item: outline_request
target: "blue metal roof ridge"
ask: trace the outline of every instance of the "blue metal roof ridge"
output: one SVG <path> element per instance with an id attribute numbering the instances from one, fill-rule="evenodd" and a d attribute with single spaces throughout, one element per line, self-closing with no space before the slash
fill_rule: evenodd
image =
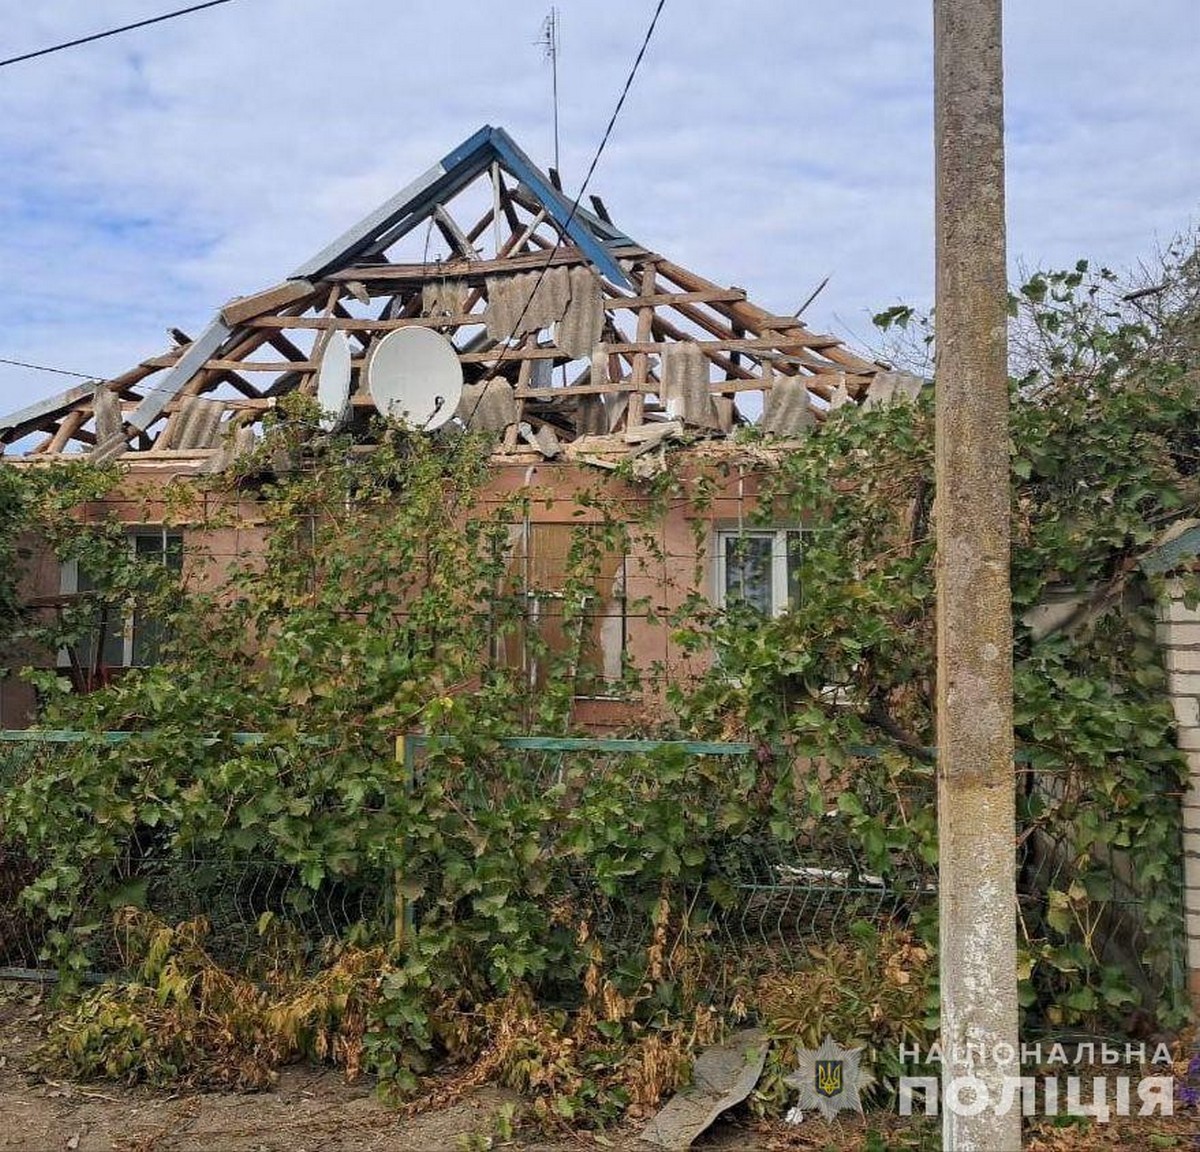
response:
<path id="1" fill-rule="evenodd" d="M 503 128 L 491 130 L 490 142 L 498 155 L 510 172 L 529 187 L 546 208 L 548 212 L 596 266 L 613 282 L 633 288 L 625 274 L 577 211 L 573 211 L 570 204 L 507 133 Z"/>
<path id="2" fill-rule="evenodd" d="M 375 241 L 426 202 L 431 205 L 436 202 L 435 196 L 445 195 L 444 188 L 438 188 L 448 174 L 459 168 L 471 157 L 481 153 L 489 146 L 492 127 L 485 125 L 448 153 L 445 157 L 358 222 L 293 272 L 289 279 L 318 278 L 337 266 L 346 263 L 371 247 Z M 481 172 L 490 159 L 489 155 L 476 170 Z"/>
<path id="3" fill-rule="evenodd" d="M 632 289 L 633 285 L 608 250 L 607 243 L 634 244 L 632 240 L 613 227 L 605 225 L 606 238 L 598 237 L 595 225 L 601 223 L 588 212 L 575 208 L 503 128 L 484 125 L 404 189 L 385 202 L 291 274 L 291 279 L 318 279 L 332 270 L 390 246 L 425 219 L 442 203 L 487 169 L 496 160 L 510 175 L 528 187 L 550 216 L 590 260 L 612 282 Z"/>

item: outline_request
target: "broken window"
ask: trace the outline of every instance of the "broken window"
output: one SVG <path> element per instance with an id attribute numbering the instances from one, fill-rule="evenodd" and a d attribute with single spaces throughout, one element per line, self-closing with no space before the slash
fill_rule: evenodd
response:
<path id="1" fill-rule="evenodd" d="M 166 634 L 164 622 L 140 603 L 131 604 L 123 598 L 103 595 L 104 582 L 88 571 L 86 563 L 74 560 L 63 563 L 60 590 L 66 595 L 91 594 L 87 598 L 93 602 L 90 620 L 69 652 L 60 653 L 59 663 L 90 672 L 97 669 L 148 666 L 157 663 Z M 141 563 L 159 564 L 175 574 L 182 570 L 183 538 L 181 533 L 156 528 L 134 530 L 129 533 L 129 547 L 134 558 Z"/>
<path id="2" fill-rule="evenodd" d="M 777 616 L 800 601 L 799 579 L 803 533 L 793 529 L 736 529 L 718 531 L 716 542 L 716 585 L 718 606 L 726 607 L 741 603 L 767 616 Z"/>
<path id="3" fill-rule="evenodd" d="M 588 526 L 568 523 L 526 523 L 513 529 L 513 543 L 508 565 L 510 596 L 518 618 L 515 625 L 497 638 L 496 657 L 503 666 L 522 670 L 531 687 L 544 687 L 551 676 L 571 676 L 576 696 L 612 696 L 623 676 L 627 637 L 625 553 L 590 538 Z"/>

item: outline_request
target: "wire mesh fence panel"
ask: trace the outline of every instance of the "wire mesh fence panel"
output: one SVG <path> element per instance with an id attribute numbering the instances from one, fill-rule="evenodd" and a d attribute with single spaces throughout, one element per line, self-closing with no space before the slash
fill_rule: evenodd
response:
<path id="1" fill-rule="evenodd" d="M 125 975 L 138 952 L 115 914 L 124 907 L 138 908 L 168 925 L 204 918 L 204 947 L 215 962 L 246 973 L 271 963 L 318 964 L 328 943 L 351 938 L 378 939 L 391 930 L 391 874 L 379 867 L 363 867 L 334 880 L 323 874 L 317 883 L 306 882 L 300 867 L 288 861 L 235 849 L 228 839 L 200 846 L 181 844 L 176 828 L 135 826 L 117 853 L 91 865 L 69 918 L 54 915 L 54 902 L 38 907 L 28 899 L 28 890 L 43 868 L 12 829 L 0 829 L 0 975 L 50 980 L 55 975 L 56 941 L 67 935 L 85 949 L 91 971 L 98 975 Z M 67 743 L 80 744 L 86 737 L 68 741 L 62 733 L 43 743 L 26 734 L 10 734 L 0 741 L 0 790 L 16 787 L 31 773 L 57 771 Z M 270 760 L 271 749 L 250 744 L 252 755 Z"/>
<path id="2" fill-rule="evenodd" d="M 19 846 L 0 846 L 0 969 L 36 969 L 47 929 L 45 918 L 30 911 L 23 906 L 20 897 L 27 885 L 33 882 L 37 874 L 36 864 L 22 853 Z"/>
<path id="3" fill-rule="evenodd" d="M 296 867 L 270 859 L 200 856 L 187 852 L 173 852 L 134 864 L 128 871 L 129 884 L 118 900 L 144 909 L 167 925 L 203 917 L 208 927 L 204 948 L 219 965 L 250 973 L 257 967 L 283 960 L 311 967 L 320 961 L 324 945 L 355 933 L 375 937 L 386 930 L 387 916 L 383 895 L 387 888 L 381 875 L 364 875 L 343 883 L 323 882 L 314 889 L 304 884 Z M 93 922 L 100 922 L 98 945 L 92 951 L 101 970 L 118 973 L 127 966 L 132 952 L 111 925 L 112 901 L 104 918 L 93 915 Z"/>
<path id="4" fill-rule="evenodd" d="M 53 971 L 50 932 L 67 930 L 85 944 L 92 971 L 121 976 L 136 959 L 136 952 L 115 922 L 116 911 L 129 906 L 144 910 L 167 925 L 203 918 L 206 924 L 205 949 L 218 964 L 246 973 L 286 957 L 291 963 L 312 966 L 321 961 L 325 944 L 349 938 L 378 939 L 390 930 L 390 914 L 385 897 L 390 888 L 384 877 L 362 876 L 352 884 L 322 884 L 314 890 L 302 884 L 295 869 L 277 861 L 257 859 L 217 859 L 175 854 L 130 865 L 115 895 L 80 907 L 68 923 L 56 924 L 45 915 L 27 910 L 20 901 L 18 885 L 32 880 L 36 871 L 27 861 L 14 868 L 11 857 L 0 861 L 8 887 L 0 913 L 0 971 L 12 977 L 25 970 L 48 977 Z"/>
<path id="5" fill-rule="evenodd" d="M 1019 834 L 1017 853 L 1018 905 L 1022 925 L 1028 936 L 1066 942 L 1077 938 L 1094 964 L 1122 973 L 1148 1004 L 1160 1001 L 1173 989 L 1184 988 L 1186 968 L 1182 872 L 1152 885 L 1140 882 L 1133 858 L 1134 849 L 1115 849 L 1088 844 L 1082 847 L 1072 824 L 1055 820 L 1053 814 L 1024 822 Z"/>
<path id="6" fill-rule="evenodd" d="M 29 855 L 19 835 L 0 827 L 0 968 L 35 975 L 50 924 L 46 914 L 33 910 L 21 896 L 39 873 L 38 862 Z M 29 742 L 1 741 L 0 746 L 0 792 L 8 792 L 27 773 L 52 769 L 54 748 L 47 744 Z"/>
<path id="7" fill-rule="evenodd" d="M 778 749 L 772 770 L 796 784 L 795 812 L 775 800 L 774 817 L 724 832 L 722 808 L 763 777 L 762 748 L 748 744 L 523 737 L 499 740 L 463 755 L 451 775 L 485 808 L 511 787 L 541 801 L 544 825 L 535 830 L 556 870 L 539 909 L 554 932 L 588 934 L 611 960 L 642 954 L 669 927 L 667 946 L 694 949 L 712 957 L 714 971 L 793 967 L 821 945 L 851 936 L 860 925 L 904 925 L 932 914 L 937 900 L 936 866 L 912 857 L 869 868 L 860 840 L 832 802 L 824 816 L 805 807 L 801 777 L 813 767 Z M 317 964 L 331 941 L 387 942 L 406 926 L 419 929 L 431 911 L 430 896 L 399 897 L 405 881 L 390 850 L 408 837 L 403 796 L 421 793 L 425 766 L 439 748 L 430 737 L 403 740 L 400 766 L 392 763 L 396 796 L 373 795 L 361 805 L 371 820 L 366 835 L 389 850 L 356 850 L 342 867 L 309 873 L 293 859 L 243 846 L 236 812 L 230 812 L 227 833 L 198 843 L 174 828 L 134 828 L 120 850 L 86 876 L 85 895 L 66 924 L 53 916 L 53 900 L 37 906 L 25 897 L 43 868 L 14 828 L 0 828 L 0 971 L 49 979 L 54 962 L 53 934 L 68 929 L 84 942 L 93 970 L 119 974 L 130 964 L 130 944 L 114 926 L 114 911 L 133 904 L 169 925 L 203 916 L 210 928 L 204 946 L 218 963 L 250 973 L 283 957 L 293 964 Z M 1038 803 L 1023 807 L 1016 860 L 1021 926 L 1026 942 L 1055 940 L 1123 973 L 1149 1002 L 1183 983 L 1182 875 L 1145 890 L 1128 850 L 1082 847 L 1066 812 L 1084 784 L 1063 774 L 1025 772 L 1022 789 Z M 659 796 L 662 756 L 675 757 L 668 766 L 701 783 L 684 794 L 704 809 L 705 842 L 693 865 L 646 883 L 637 861 L 613 864 L 612 852 L 573 849 L 561 842 L 574 810 L 605 793 L 647 804 Z M 105 752 L 120 769 L 122 735 L 9 733 L 0 736 L 0 791 L 16 788 L 37 773 L 54 780 L 69 744 L 117 742 Z M 286 758 L 248 736 L 232 752 L 268 777 L 289 771 Z M 908 812 L 932 804 L 932 797 L 913 793 L 902 798 Z M 616 806 L 614 821 L 633 819 L 633 810 Z M 452 918 L 459 914 L 452 900 L 436 914 Z M 852 757 L 845 778 L 858 787 Z M 1081 979 L 1064 968 L 1061 981 Z M 883 813 L 889 798 L 873 796 Z"/>
<path id="8" fill-rule="evenodd" d="M 845 825 L 836 811 L 815 823 L 805 808 L 799 776 L 792 810 L 771 809 L 776 817 L 792 816 L 771 829 L 761 795 L 752 802 L 763 809 L 749 831 L 722 833 L 722 809 L 748 779 L 762 778 L 761 747 L 744 743 L 549 738 L 531 737 L 499 741 L 510 760 L 505 770 L 541 790 L 561 789 L 564 805 L 587 804 L 598 782 L 614 776 L 626 794 L 654 804 L 660 752 L 674 753 L 687 761 L 686 773 L 705 774 L 713 786 L 696 790 L 692 802 L 706 807 L 705 819 L 695 822 L 706 830 L 699 869 L 682 869 L 678 879 L 612 883 L 600 853 L 571 862 L 561 883 L 565 903 L 560 920 L 571 920 L 615 962 L 645 950 L 655 937 L 658 915 L 670 918 L 669 946 L 706 950 L 743 972 L 795 965 L 814 947 L 848 937 L 857 925 L 907 923 L 917 911 L 936 902 L 935 868 L 927 865 L 915 879 L 909 868 L 899 877 L 874 875 L 851 846 Z M 406 767 L 414 789 L 423 787 L 422 762 L 435 741 L 414 736 L 406 744 Z M 794 767 L 784 752 L 774 763 L 773 771 L 786 778 Z M 425 911 L 419 901 L 412 914 L 419 926 Z"/>
<path id="9" fill-rule="evenodd" d="M 647 946 L 655 935 L 655 922 L 648 913 L 660 899 L 667 902 L 673 946 L 685 938 L 690 946 L 706 948 L 737 960 L 743 970 L 776 968 L 796 964 L 815 946 L 846 937 L 852 926 L 865 921 L 879 925 L 906 922 L 917 902 L 934 898 L 930 892 L 916 896 L 879 887 L 860 887 L 829 869 L 788 864 L 758 883 L 745 872 L 714 872 L 704 884 L 649 888 L 641 892 L 626 890 L 615 896 L 605 894 L 592 876 L 580 875 L 574 883 L 563 918 L 587 926 L 588 933 L 610 957 L 631 956 Z"/>
<path id="10" fill-rule="evenodd" d="M 747 845 L 734 859 L 719 864 L 721 878 L 734 896 L 728 904 L 710 899 L 709 912 L 714 933 L 723 944 L 750 962 L 768 966 L 792 965 L 815 945 L 845 936 L 854 924 L 864 921 L 878 925 L 906 921 L 914 907 L 932 894 L 898 889 L 864 873 L 848 849 L 840 860 L 825 855 L 794 853 L 787 859 L 776 844 Z"/>

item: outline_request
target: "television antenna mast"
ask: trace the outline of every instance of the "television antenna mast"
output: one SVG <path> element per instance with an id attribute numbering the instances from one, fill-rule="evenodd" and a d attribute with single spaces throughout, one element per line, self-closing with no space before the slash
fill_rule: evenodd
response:
<path id="1" fill-rule="evenodd" d="M 554 169 L 560 172 L 559 147 L 559 108 L 557 74 L 557 65 L 560 45 L 559 34 L 559 19 L 557 7 L 552 6 L 542 25 L 541 32 L 536 44 L 542 48 L 545 58 L 550 60 L 552 69 L 553 132 L 554 140 Z"/>

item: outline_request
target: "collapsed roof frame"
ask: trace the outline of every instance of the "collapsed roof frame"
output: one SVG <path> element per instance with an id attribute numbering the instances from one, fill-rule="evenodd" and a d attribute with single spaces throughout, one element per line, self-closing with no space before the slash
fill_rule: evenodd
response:
<path id="1" fill-rule="evenodd" d="M 794 431 L 829 405 L 862 397 L 880 367 L 846 350 L 837 339 L 810 332 L 796 316 L 778 316 L 753 304 L 741 288 L 723 288 L 639 245 L 614 226 L 597 197 L 592 212 L 572 204 L 502 129 L 486 126 L 276 286 L 229 302 L 195 340 L 173 329 L 176 347 L 112 379 L 80 385 L 0 419 L 0 447 L 41 432 L 28 457 L 83 451 L 98 462 L 125 454 L 215 454 L 234 432 L 244 434 L 288 391 L 314 393 L 323 345 L 336 328 L 355 340 L 353 413 L 374 412 L 362 369 L 373 341 L 390 330 L 415 325 L 434 328 L 454 341 L 474 401 L 459 413 L 462 422 L 502 434 L 502 450 L 514 451 L 522 439 L 553 456 L 559 439 L 618 437 L 640 444 L 685 425 L 719 435 L 745 419 L 734 404 L 742 392 L 761 392 L 768 431 Z M 532 303 L 546 278 L 577 297 L 594 293 L 591 348 L 561 347 L 560 323 L 497 333 L 498 296 L 520 282 L 515 299 Z M 422 224 L 437 228 L 450 254 L 443 260 L 402 263 L 389 258 L 389 251 Z M 466 230 L 450 214 L 450 203 L 470 186 L 486 182 L 491 185 L 491 206 Z M 253 359 L 267 345 L 283 359 Z M 488 386 L 503 402 L 480 405 Z"/>

